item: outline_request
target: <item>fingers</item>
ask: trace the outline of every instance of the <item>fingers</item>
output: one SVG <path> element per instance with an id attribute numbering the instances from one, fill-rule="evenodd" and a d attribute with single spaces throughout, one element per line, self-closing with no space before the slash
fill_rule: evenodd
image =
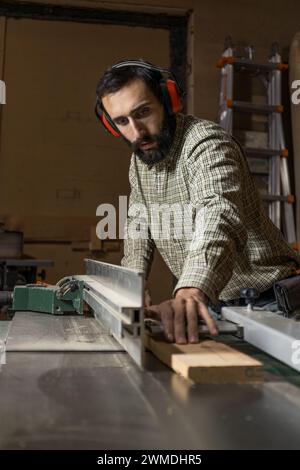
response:
<path id="1" fill-rule="evenodd" d="M 175 341 L 179 344 L 185 344 L 188 338 L 188 343 L 195 343 L 199 342 L 199 331 L 198 318 L 201 317 L 206 324 L 211 335 L 215 336 L 218 335 L 218 330 L 215 321 L 211 316 L 205 303 L 196 298 L 191 297 L 185 300 L 181 299 L 177 299 L 173 302 L 174 312 L 174 319 Z M 186 331 L 187 333 L 187 338 L 186 337 Z"/>
<path id="2" fill-rule="evenodd" d="M 144 296 L 144 305 L 147 309 L 148 308 L 152 305 L 152 301 L 150 293 L 146 288 Z"/>
<path id="3" fill-rule="evenodd" d="M 145 318 L 148 318 L 159 321 L 161 320 L 161 317 L 158 304 L 153 306 L 145 307 L 144 311 L 145 315 Z"/>
<path id="4" fill-rule="evenodd" d="M 174 314 L 172 306 L 172 301 L 167 301 L 157 305 L 153 305 L 145 309 L 145 318 L 151 318 L 149 319 L 160 321 L 162 325 L 164 334 L 166 339 L 170 342 L 174 342 Z"/>
<path id="5" fill-rule="evenodd" d="M 186 302 L 186 310 L 187 326 L 188 342 L 191 343 L 195 343 L 199 342 L 199 337 L 198 316 L 198 309 L 199 307 L 197 303 L 194 299 L 188 299 Z"/>
<path id="6" fill-rule="evenodd" d="M 207 306 L 202 302 L 197 301 L 198 306 L 198 310 L 199 316 L 203 319 L 206 324 L 211 335 L 215 336 L 218 335 L 218 329 L 214 320 L 210 314 L 209 313 Z"/>
<path id="7" fill-rule="evenodd" d="M 179 298 L 180 299 L 176 299 L 173 303 L 174 311 L 174 324 L 175 342 L 178 344 L 185 344 L 187 343 L 186 334 L 186 313 L 185 302 L 184 300 Z"/>
<path id="8" fill-rule="evenodd" d="M 162 324 L 165 336 L 168 342 L 174 342 L 174 312 L 172 306 L 172 301 L 167 301 L 159 305 L 161 317 Z"/>

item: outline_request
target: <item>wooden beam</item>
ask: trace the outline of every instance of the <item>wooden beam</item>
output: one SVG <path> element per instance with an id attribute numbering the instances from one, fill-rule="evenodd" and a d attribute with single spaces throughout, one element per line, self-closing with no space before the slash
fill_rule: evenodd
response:
<path id="1" fill-rule="evenodd" d="M 197 383 L 239 383 L 256 382 L 262 380 L 262 363 L 245 354 L 238 351 L 223 343 L 208 339 L 204 339 L 197 344 L 192 344 L 180 345 L 172 343 L 168 343 L 161 337 L 153 337 L 148 334 L 146 336 L 146 347 L 160 360 L 180 375 Z"/>

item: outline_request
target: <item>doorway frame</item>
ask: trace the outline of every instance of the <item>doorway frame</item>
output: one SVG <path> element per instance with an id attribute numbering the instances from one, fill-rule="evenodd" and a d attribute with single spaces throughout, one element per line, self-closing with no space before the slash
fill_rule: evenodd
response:
<path id="1" fill-rule="evenodd" d="M 162 29 L 169 30 L 170 71 L 176 76 L 183 90 L 187 90 L 188 72 L 190 72 L 190 66 L 188 66 L 188 37 L 190 18 L 192 14 L 192 10 L 182 10 L 182 14 L 154 13 L 138 11 L 115 9 L 82 7 L 62 5 L 26 2 L 17 3 L 12 1 L 0 2 L 0 17 L 19 19 L 31 19 L 53 21 L 76 22 L 81 23 L 114 25 L 151 28 L 152 29 Z"/>

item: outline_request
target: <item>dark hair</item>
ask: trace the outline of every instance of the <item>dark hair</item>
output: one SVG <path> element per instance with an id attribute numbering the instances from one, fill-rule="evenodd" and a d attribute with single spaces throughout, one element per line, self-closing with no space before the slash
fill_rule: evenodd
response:
<path id="1" fill-rule="evenodd" d="M 96 92 L 99 100 L 102 100 L 103 97 L 111 93 L 115 93 L 131 82 L 137 79 L 143 80 L 157 99 L 162 103 L 164 102 L 163 93 L 159 82 L 163 79 L 162 73 L 157 70 L 145 68 L 142 64 L 145 63 L 150 66 L 153 64 L 140 60 L 135 60 L 134 62 L 141 61 L 141 66 L 137 65 L 125 65 L 121 67 L 115 67 L 113 66 L 107 69 L 99 81 L 97 87 Z"/>

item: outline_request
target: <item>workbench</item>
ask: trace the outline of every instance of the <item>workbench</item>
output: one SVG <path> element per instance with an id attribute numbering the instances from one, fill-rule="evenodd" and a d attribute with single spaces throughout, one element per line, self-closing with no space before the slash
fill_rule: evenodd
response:
<path id="1" fill-rule="evenodd" d="M 0 321 L 0 344 L 6 348 L 6 356 L 0 354 L 3 363 L 0 370 L 0 449 L 95 449 L 100 450 L 131 449 L 295 449 L 300 448 L 300 381 L 299 366 L 292 367 L 273 358 L 298 335 L 299 323 L 272 316 L 271 312 L 263 312 L 260 320 L 259 312 L 240 309 L 228 309 L 223 311 L 238 324 L 228 323 L 229 329 L 216 339 L 263 363 L 262 381 L 249 383 L 194 383 L 173 372 L 144 348 L 143 285 L 143 274 L 132 270 L 87 259 L 87 275 L 63 279 L 54 287 L 19 287 L 15 289 L 14 305 L 18 306 L 18 299 L 25 299 L 24 292 L 30 294 L 27 301 L 21 301 L 27 311 L 16 311 L 12 321 Z M 65 305 L 66 314 L 54 315 L 58 305 Z M 244 339 L 231 332 L 241 329 L 237 325 L 244 325 Z M 93 312 L 85 312 L 79 300 L 84 300 Z M 29 305 L 41 306 L 40 311 L 30 312 Z M 74 306 L 76 313 L 70 312 L 70 305 Z M 255 341 L 262 347 L 256 350 Z M 45 303 L 46 296 L 52 302 Z M 267 340 L 262 344 L 263 335 Z M 274 348 L 277 343 L 282 347 Z M 45 307 L 49 313 L 43 313 Z"/>
<path id="2" fill-rule="evenodd" d="M 300 449 L 300 379 L 298 373 L 238 339 L 227 336 L 220 339 L 264 362 L 264 381 L 260 384 L 205 385 L 192 383 L 175 374 L 153 357 L 151 353 L 146 353 L 145 370 L 140 369 L 125 352 L 21 352 L 7 352 L 5 365 L 1 365 L 0 378 L 0 449 L 167 449 Z"/>

